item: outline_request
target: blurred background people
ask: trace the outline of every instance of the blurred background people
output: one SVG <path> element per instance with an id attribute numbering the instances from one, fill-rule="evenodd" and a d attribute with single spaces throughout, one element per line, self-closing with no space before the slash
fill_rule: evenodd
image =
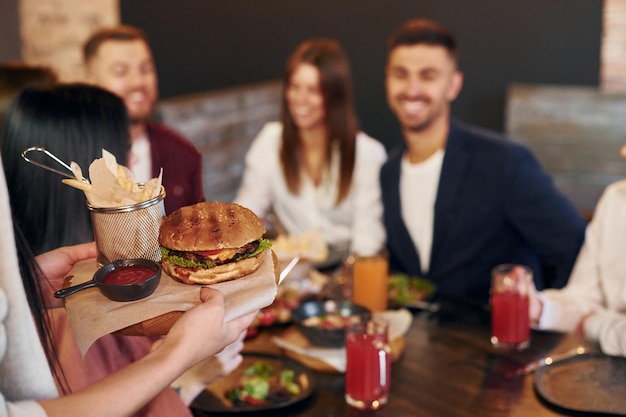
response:
<path id="1" fill-rule="evenodd" d="M 140 29 L 125 25 L 103 29 L 91 35 L 84 44 L 83 56 L 87 74 L 87 81 L 110 91 L 122 98 L 126 106 L 130 122 L 130 135 L 131 145 L 128 158 L 128 165 L 138 182 L 144 182 L 157 176 L 163 167 L 163 184 L 166 190 L 165 207 L 167 215 L 180 207 L 205 201 L 202 179 L 202 159 L 200 154 L 192 143 L 178 133 L 155 121 L 149 119 L 158 99 L 158 80 L 153 58 L 146 35 Z"/>
<path id="2" fill-rule="evenodd" d="M 102 149 L 106 149 L 117 157 L 120 164 L 125 163 L 129 140 L 129 132 L 127 114 L 124 104 L 119 97 L 101 88 L 88 85 L 66 85 L 25 87 L 15 98 L 7 113 L 2 150 L 2 154 L 15 224 L 36 255 L 58 247 L 93 241 L 93 231 L 84 193 L 62 183 L 60 175 L 30 164 L 21 158 L 21 151 L 31 146 L 43 146 L 66 162 L 77 161 L 85 170 L 93 160 L 102 156 Z M 83 359 L 77 346 L 64 308 L 55 308 L 49 312 L 53 324 L 52 333 L 60 364 L 72 392 L 81 389 L 105 377 L 114 371 L 145 356 L 150 350 L 154 340 L 147 337 L 127 337 L 116 335 L 107 335 L 95 342 Z M 192 393 L 198 393 L 206 383 L 228 373 L 240 363 L 242 343 L 240 339 L 217 356 L 203 362 L 204 373 L 197 372 L 181 381 L 177 387 L 185 392 L 187 404 Z M 149 416 L 191 415 L 189 410 L 173 389 L 166 389 L 136 415 Z M 43 158 L 44 163 L 53 166 L 55 162 Z M 34 291 L 34 287 L 26 286 L 27 293 Z M 28 269 L 23 258 L 22 270 Z"/>
<path id="3" fill-rule="evenodd" d="M 610 355 L 626 356 L 626 262 L 623 249 L 626 242 L 626 180 L 621 180 L 608 186 L 599 201 L 591 221 L 587 228 L 584 242 L 567 285 L 562 289 L 549 289 L 538 293 L 532 293 L 531 304 L 539 307 L 531 309 L 531 321 L 537 329 L 554 330 L 565 332 L 577 332 L 591 340 L 598 341 L 603 352 Z"/>
<path id="4" fill-rule="evenodd" d="M 381 171 L 381 182 L 390 269 L 429 279 L 435 284 L 439 295 L 483 305 L 488 303 L 491 268 L 502 263 L 520 263 L 531 266 L 538 288 L 561 287 L 565 284 L 584 238 L 585 221 L 570 203 L 559 193 L 530 150 L 495 133 L 464 125 L 451 117 L 450 105 L 460 93 L 464 78 L 458 67 L 458 48 L 454 36 L 438 23 L 424 19 L 414 19 L 406 22 L 396 29 L 388 40 L 388 53 L 386 71 L 387 102 L 400 123 L 405 144 L 393 153 Z"/>
<path id="5" fill-rule="evenodd" d="M 379 168 L 386 159 L 386 152 L 382 144 L 360 131 L 354 108 L 350 70 L 347 58 L 339 43 L 331 39 L 309 39 L 301 43 L 287 60 L 283 80 L 282 121 L 266 124 L 253 142 L 246 156 L 246 168 L 235 201 L 251 209 L 262 218 L 272 211 L 288 234 L 303 234 L 311 230 L 319 230 L 328 244 L 346 248 L 362 254 L 372 254 L 384 247 L 385 235 L 381 220 L 382 209 L 378 179 Z"/>

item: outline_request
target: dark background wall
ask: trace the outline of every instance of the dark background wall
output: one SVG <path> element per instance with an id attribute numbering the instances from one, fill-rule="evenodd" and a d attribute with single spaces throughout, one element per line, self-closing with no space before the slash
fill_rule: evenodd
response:
<path id="1" fill-rule="evenodd" d="M 434 19 L 449 27 L 458 37 L 461 53 L 461 68 L 465 74 L 465 87 L 453 107 L 454 114 L 461 120 L 501 131 L 504 125 L 504 109 L 507 85 L 516 82 L 598 86 L 603 1 L 577 0 L 223 0 L 128 0 L 120 2 L 122 22 L 138 26 L 147 31 L 151 41 L 160 77 L 161 96 L 168 97 L 279 78 L 286 58 L 299 41 L 312 36 L 334 37 L 343 44 L 352 64 L 358 113 L 363 129 L 390 147 L 400 141 L 398 126 L 386 103 L 384 88 L 385 39 L 393 29 L 408 18 L 420 16 Z"/>
<path id="2" fill-rule="evenodd" d="M 18 7 L 18 0 L 0 0 L 0 62 L 5 61 L 21 59 L 19 28 Z"/>

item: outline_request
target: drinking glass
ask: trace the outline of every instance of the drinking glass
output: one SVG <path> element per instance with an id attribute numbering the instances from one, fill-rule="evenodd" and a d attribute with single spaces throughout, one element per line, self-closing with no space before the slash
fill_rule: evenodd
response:
<path id="1" fill-rule="evenodd" d="M 346 344 L 345 400 L 351 406 L 359 409 L 368 410 L 378 409 L 388 402 L 391 374 L 391 364 L 390 349 L 388 341 L 388 324 L 382 319 L 370 319 L 366 316 L 363 316 L 346 328 Z"/>
<path id="2" fill-rule="evenodd" d="M 350 262 L 350 277 L 352 301 L 357 304 L 367 308 L 373 312 L 387 310 L 388 288 L 388 260 L 385 253 L 378 254 L 365 256 L 361 255 L 352 255 Z"/>
<path id="3" fill-rule="evenodd" d="M 491 300 L 491 317 L 492 329 L 491 342 L 496 347 L 511 350 L 522 350 L 528 347 L 530 343 L 529 300 L 529 294 L 532 272 L 527 266 L 514 264 L 503 264 L 495 267 L 492 271 Z"/>

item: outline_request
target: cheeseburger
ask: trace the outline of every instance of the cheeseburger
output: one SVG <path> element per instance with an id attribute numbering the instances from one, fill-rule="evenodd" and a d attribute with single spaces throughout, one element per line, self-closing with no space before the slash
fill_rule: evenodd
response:
<path id="1" fill-rule="evenodd" d="M 259 218 L 250 210 L 240 205 L 220 202 L 205 202 L 180 208 L 166 217 L 160 228 L 159 239 L 162 255 L 162 269 L 173 278 L 186 284 L 212 284 L 237 278 L 255 271 L 263 262 L 266 250 L 271 246 L 270 242 L 262 237 L 265 233 L 265 228 Z"/>

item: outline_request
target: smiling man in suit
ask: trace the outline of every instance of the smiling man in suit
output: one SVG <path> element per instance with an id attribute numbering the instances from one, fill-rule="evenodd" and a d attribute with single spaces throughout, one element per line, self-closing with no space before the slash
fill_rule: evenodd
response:
<path id="1" fill-rule="evenodd" d="M 521 263 L 532 267 L 537 288 L 561 287 L 565 284 L 584 238 L 585 221 L 572 205 L 559 193 L 530 150 L 498 134 L 464 125 L 451 117 L 451 103 L 461 91 L 464 76 L 458 69 L 458 54 L 456 40 L 448 30 L 435 22 L 424 19 L 413 19 L 398 27 L 388 40 L 388 54 L 386 70 L 386 87 L 388 104 L 399 120 L 404 138 L 404 145 L 393 153 L 381 171 L 381 182 L 391 270 L 427 278 L 435 284 L 441 296 L 483 305 L 488 302 L 491 269 L 499 263 Z"/>

